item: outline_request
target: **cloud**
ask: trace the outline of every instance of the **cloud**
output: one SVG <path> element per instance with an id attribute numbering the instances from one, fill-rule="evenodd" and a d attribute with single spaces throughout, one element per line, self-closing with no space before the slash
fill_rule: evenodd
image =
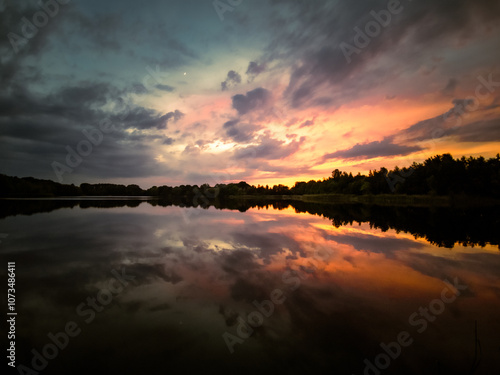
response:
<path id="1" fill-rule="evenodd" d="M 258 88 L 253 90 L 246 93 L 246 95 L 239 94 L 232 97 L 232 104 L 233 108 L 237 110 L 240 115 L 243 115 L 256 109 L 261 108 L 265 106 L 270 102 L 272 97 L 271 92 L 263 88 Z"/>
<path id="2" fill-rule="evenodd" d="M 156 88 L 163 91 L 171 92 L 175 90 L 175 87 L 174 87 L 167 85 L 162 84 L 158 84 L 154 87 Z"/>
<path id="3" fill-rule="evenodd" d="M 453 106 L 450 110 L 443 114 L 432 118 L 420 121 L 406 129 L 403 130 L 396 134 L 397 138 L 407 142 L 423 141 L 429 139 L 437 139 L 449 135 L 457 123 L 457 122 L 461 115 L 466 112 L 466 107 L 474 103 L 473 99 L 456 99 L 452 100 Z"/>
<path id="4" fill-rule="evenodd" d="M 162 144 L 166 145 L 170 145 L 173 144 L 174 140 L 173 138 L 169 137 L 165 137 L 165 138 L 162 143 Z"/>
<path id="5" fill-rule="evenodd" d="M 3 58 L 0 64 L 0 71 L 3 71 L 6 67 L 10 68 L 12 63 L 19 65 L 26 57 L 38 55 L 51 46 L 51 35 L 58 30 L 61 25 L 60 19 L 55 19 L 51 20 L 43 27 L 39 28 L 35 35 L 28 39 L 25 38 L 22 30 L 25 25 L 23 18 L 32 21 L 34 14 L 41 9 L 33 3 L 8 2 L 0 12 L 2 16 L 2 21 L 0 24 L 0 33 L 5 36 L 0 40 L 0 52 Z M 67 12 L 67 6 L 63 5 L 60 10 L 61 13 Z M 12 35 L 9 37 L 10 32 L 18 36 L 11 39 Z"/>
<path id="6" fill-rule="evenodd" d="M 133 85 L 132 83 L 132 87 L 130 90 L 132 93 L 140 95 L 140 94 L 144 94 L 148 93 L 148 91 L 146 87 L 143 84 L 139 83 L 134 83 Z"/>
<path id="7" fill-rule="evenodd" d="M 177 110 L 173 111 L 175 112 L 170 112 L 165 115 L 167 120 L 167 121 L 173 118 L 174 120 L 174 122 L 176 122 L 183 118 L 185 115 L 181 111 Z"/>
<path id="8" fill-rule="evenodd" d="M 157 154 L 154 149 L 157 140 L 162 138 L 159 134 L 150 134 L 150 130 L 161 130 L 166 128 L 168 122 L 180 120 L 184 115 L 178 110 L 162 115 L 154 110 L 134 105 L 130 103 L 125 106 L 121 94 L 125 92 L 108 83 L 82 81 L 73 86 L 64 86 L 47 95 L 31 92 L 25 87 L 12 85 L 8 93 L 0 94 L 0 125 L 3 135 L 10 140 L 4 144 L 0 152 L 0 161 L 3 173 L 14 175 L 57 179 L 50 164 L 56 161 L 64 164 L 68 147 L 75 149 L 78 143 L 86 139 L 82 131 L 94 132 L 101 120 L 109 119 L 113 125 L 115 130 L 103 137 L 101 143 L 92 148 L 91 154 L 70 174 L 64 174 L 64 183 L 89 180 L 117 178 L 148 177 L 160 174 L 164 176 L 174 172 L 168 166 L 159 164 L 154 159 Z M 164 141 L 169 144 L 168 136 Z"/>
<path id="9" fill-rule="evenodd" d="M 91 108 L 101 107 L 108 103 L 119 99 L 120 91 L 110 84 L 102 82 L 97 83 L 86 81 L 84 81 L 72 86 L 63 87 L 54 94 L 47 96 L 43 103 L 61 104 L 61 106 L 70 107 L 84 107 Z"/>
<path id="10" fill-rule="evenodd" d="M 112 14 L 94 14 L 91 16 L 90 16 L 80 12 L 72 14 L 71 25 L 77 29 L 78 33 L 92 43 L 93 48 L 109 51 L 110 50 L 116 52 L 120 51 L 122 47 L 120 44 L 120 37 L 118 34 L 118 30 L 125 30 L 122 17 Z"/>
<path id="11" fill-rule="evenodd" d="M 249 82 L 253 81 L 255 78 L 266 70 L 266 66 L 263 62 L 263 65 L 253 61 L 251 62 L 250 62 L 246 72 L 246 74 L 248 77 Z"/>
<path id="12" fill-rule="evenodd" d="M 311 119 L 313 120 L 308 120 L 302 123 L 299 127 L 300 128 L 309 127 L 314 125 L 315 121 L 315 119 Z"/>
<path id="13" fill-rule="evenodd" d="M 224 91 L 229 90 L 227 89 L 237 86 L 240 82 L 241 84 L 241 75 L 236 72 L 232 70 L 228 72 L 228 73 L 225 81 L 221 82 L 221 90 Z"/>
<path id="14" fill-rule="evenodd" d="M 255 272 L 257 270 L 261 269 L 262 267 L 258 262 L 258 258 L 254 252 L 247 250 L 243 250 L 238 249 L 228 252 L 223 252 L 221 258 L 221 268 L 226 272 L 236 276 L 249 271 Z"/>
<path id="15" fill-rule="evenodd" d="M 426 66 L 437 68 L 431 78 L 417 81 L 412 92 L 424 92 L 428 89 L 430 81 L 445 68 L 452 68 L 454 61 L 429 61 L 428 57 L 434 55 L 439 56 L 450 44 L 463 46 L 481 40 L 486 29 L 497 30 L 500 17 L 500 3 L 494 0 L 439 2 L 427 0 L 405 4 L 401 1 L 402 12 L 391 17 L 390 25 L 384 28 L 357 54 L 353 54 L 349 63 L 340 47 L 342 42 L 354 45 L 355 26 L 362 28 L 374 18 L 369 12 L 387 9 L 387 0 L 373 1 L 368 4 L 362 2 L 348 3 L 319 0 L 312 6 L 307 3 L 274 1 L 276 7 L 287 6 L 287 17 L 275 14 L 274 24 L 281 24 L 291 17 L 294 21 L 294 28 L 278 28 L 261 59 L 269 65 L 274 62 L 282 67 L 289 67 L 291 72 L 285 97 L 293 108 L 327 106 L 336 108 L 370 94 L 374 90 L 392 86 L 409 74 L 415 76 Z M 461 57 L 459 48 L 451 59 Z M 326 96 L 329 100 L 315 100 Z M 453 80 L 448 90 L 453 89 Z"/>
<path id="16" fill-rule="evenodd" d="M 358 251 L 363 251 L 373 253 L 378 253 L 386 255 L 387 258 L 394 258 L 397 252 L 403 251 L 407 251 L 410 249 L 416 249 L 424 247 L 425 245 L 410 239 L 401 238 L 381 237 L 369 234 L 362 234 L 350 235 L 346 234 L 338 235 L 332 235 L 326 232 L 323 237 L 328 240 L 332 240 L 338 243 L 351 245 L 352 247 Z"/>
<path id="17" fill-rule="evenodd" d="M 236 142 L 241 143 L 248 143 L 252 141 L 255 136 L 255 132 L 261 128 L 257 125 L 240 123 L 240 120 L 236 119 L 237 120 L 231 120 L 224 123 L 223 128 L 225 131 L 226 136 Z"/>
<path id="18" fill-rule="evenodd" d="M 283 159 L 297 152 L 306 139 L 304 136 L 298 141 L 295 140 L 287 144 L 283 141 L 272 138 L 267 134 L 260 137 L 258 144 L 242 148 L 235 151 L 234 155 L 235 159 L 245 159 L 250 158 L 272 160 Z"/>
<path id="19" fill-rule="evenodd" d="M 470 124 L 457 126 L 457 121 L 466 110 L 467 106 L 474 104 L 473 99 L 456 99 L 452 101 L 454 106 L 448 111 L 441 115 L 428 119 L 422 120 L 407 128 L 402 130 L 391 136 L 385 137 L 382 141 L 378 141 L 362 144 L 357 144 L 351 148 L 330 153 L 323 156 L 323 162 L 330 159 L 359 160 L 365 158 L 372 158 L 384 156 L 404 156 L 423 149 L 419 145 L 406 145 L 431 139 L 438 139 L 447 136 L 456 136 L 459 141 L 464 142 L 494 142 L 500 140 L 500 119 L 498 118 L 491 120 L 481 120 Z"/>
<path id="20" fill-rule="evenodd" d="M 15 85 L 7 92 L 0 94 L 0 116 L 4 117 L 9 116 L 21 116 L 25 118 L 32 116 L 54 116 L 71 120 L 88 122 L 96 119 L 101 111 L 101 107 L 108 103 L 111 104 L 119 99 L 118 94 L 120 92 L 108 84 L 104 83 L 98 83 L 80 82 L 77 86 L 61 88 L 52 94 L 46 95 L 42 95 L 33 93 L 26 88 L 20 85 Z"/>
<path id="21" fill-rule="evenodd" d="M 492 120 L 482 120 L 474 122 L 459 128 L 454 134 L 456 134 L 459 141 L 464 142 L 496 142 L 500 141 L 500 117 Z"/>
<path id="22" fill-rule="evenodd" d="M 327 154 L 323 156 L 323 161 L 326 161 L 330 159 L 357 160 L 385 156 L 383 157 L 394 156 L 404 156 L 420 150 L 422 149 L 418 146 L 410 146 L 400 145 L 392 143 L 392 137 L 387 137 L 380 141 L 376 141 L 363 144 L 357 144 L 351 148 Z"/>
<path id="23" fill-rule="evenodd" d="M 331 116 L 337 108 L 351 103 L 354 108 L 376 98 L 383 99 L 375 105 L 394 107 L 405 101 L 419 107 L 445 95 L 454 98 L 459 89 L 468 95 L 474 95 L 476 73 L 488 74 L 500 53 L 492 47 L 498 38 L 500 3 L 490 0 L 463 0 L 451 3 L 426 0 L 401 3 L 405 11 L 392 17 L 391 22 L 348 64 L 338 45 L 344 41 L 352 44 L 356 25 L 362 29 L 372 18 L 369 11 L 387 9 L 387 1 L 357 2 L 269 0 L 266 7 L 255 7 L 246 12 L 233 12 L 225 22 L 230 34 L 212 27 L 213 20 L 203 16 L 204 10 L 213 11 L 209 2 L 193 13 L 186 2 L 152 2 L 145 7 L 115 2 L 104 8 L 93 2 L 78 2 L 59 7 L 59 12 L 15 55 L 6 35 L 10 32 L 21 34 L 21 18 L 31 18 L 41 7 L 17 2 L 5 3 L 2 8 L 0 51 L 3 57 L 0 62 L 0 124 L 6 140 L 2 156 L 2 167 L 16 174 L 43 174 L 52 179 L 51 161 L 64 159 L 66 144 L 74 147 L 82 138 L 82 129 L 89 129 L 103 119 L 110 118 L 117 127 L 73 175 L 79 181 L 81 172 L 93 177 L 97 174 L 105 178 L 123 175 L 164 174 L 165 169 L 154 159 L 167 147 L 172 156 L 170 165 L 181 171 L 174 181 L 181 181 L 198 168 L 197 161 L 209 158 L 213 144 L 239 142 L 232 150 L 220 147 L 210 166 L 204 163 L 207 176 L 216 163 L 254 151 L 270 159 L 256 157 L 251 171 L 274 171 L 266 175 L 281 179 L 284 173 L 299 175 L 304 171 L 294 163 L 273 162 L 302 149 L 298 136 L 286 137 L 279 124 L 311 132 L 317 143 L 304 150 L 304 158 L 338 152 L 367 153 L 385 145 L 391 153 L 404 153 L 419 140 L 448 136 L 450 141 L 485 142 L 497 139 L 496 109 L 482 115 L 483 108 L 462 119 L 475 124 L 455 127 L 457 115 L 453 112 L 440 116 L 422 121 L 377 143 L 356 131 L 343 150 L 326 148 L 329 143 L 316 129 L 315 110 L 307 111 L 308 107 L 323 107 Z M 181 118 L 188 108 L 199 110 L 199 117 L 191 120 L 203 123 L 203 128 L 191 129 Z M 173 107 L 166 107 L 159 96 L 179 92 L 171 96 Z M 232 107 L 224 114 L 217 105 L 231 99 Z M 240 171 L 242 179 L 251 178 L 256 181 L 265 174 L 257 172 L 250 176 Z M 258 82 L 265 76 L 267 83 L 240 88 L 243 82 Z M 209 140 L 210 147 L 193 143 L 199 138 Z M 166 134 L 176 120 L 178 133 Z M 235 67 L 224 71 L 222 76 L 213 75 L 224 66 Z M 215 93 L 223 77 L 221 88 L 231 94 Z M 271 115 L 277 105 L 283 116 Z M 193 154 L 188 157 L 180 156 L 183 149 Z M 235 40 L 247 47 L 235 49 Z M 268 125 L 275 133 L 263 133 Z M 457 101 L 453 106 L 458 111 L 461 103 Z M 202 32 L 205 38 L 192 38 Z M 322 172 L 303 172 L 311 176 Z"/>
<path id="24" fill-rule="evenodd" d="M 123 123 L 126 128 L 133 128 L 141 130 L 151 129 L 155 129 L 159 130 L 166 129 L 169 121 L 173 119 L 174 122 L 176 122 L 182 118 L 184 114 L 178 110 L 173 111 L 175 112 L 170 112 L 164 115 L 159 115 L 155 110 L 149 109 L 142 107 L 135 107 L 127 113 Z"/>
<path id="25" fill-rule="evenodd" d="M 302 246 L 302 245 L 293 238 L 279 233 L 268 233 L 255 231 L 254 233 L 242 232 L 236 231 L 232 233 L 234 243 L 240 246 L 244 246 L 248 248 L 255 249 L 259 258 L 264 260 L 268 264 L 272 256 L 289 250 L 292 254 L 303 257 L 307 255 Z M 247 263 L 252 259 L 248 256 L 242 259 Z"/>
<path id="26" fill-rule="evenodd" d="M 454 78 L 450 78 L 447 84 L 441 91 L 442 94 L 448 96 L 452 96 L 454 93 L 457 87 L 459 82 L 458 80 Z"/>

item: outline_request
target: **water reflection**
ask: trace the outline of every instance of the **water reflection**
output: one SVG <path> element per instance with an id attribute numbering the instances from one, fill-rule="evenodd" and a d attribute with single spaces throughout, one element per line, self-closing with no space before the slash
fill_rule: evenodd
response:
<path id="1" fill-rule="evenodd" d="M 101 199 L 94 197 L 79 198 L 75 197 L 64 199 L 42 199 L 0 200 L 0 218 L 16 215 L 29 215 L 42 212 L 48 212 L 62 208 L 90 208 L 137 207 L 144 202 L 154 206 L 168 207 L 170 206 L 204 208 L 214 207 L 218 209 L 233 210 L 244 212 L 252 208 L 283 210 L 292 207 L 296 213 L 309 213 L 330 219 L 335 227 L 356 223 L 370 223 L 371 227 L 385 231 L 392 229 L 409 233 L 416 238 L 424 238 L 436 246 L 453 248 L 454 244 L 461 244 L 465 246 L 484 246 L 488 244 L 497 245 L 500 249 L 500 215 L 498 215 L 498 206 L 480 207 L 399 207 L 355 204 L 337 204 L 333 205 L 295 201 L 274 201 L 270 203 L 246 200 L 242 201 L 232 200 L 223 202 L 217 201 L 203 207 L 181 199 L 174 201 L 165 201 L 143 197 L 115 197 L 111 200 L 109 196 Z M 198 215 L 200 210 L 181 212 L 184 222 L 189 223 L 191 215 Z"/>
<path id="2" fill-rule="evenodd" d="M 43 373 L 54 374 L 195 372 L 286 373 L 328 373 L 363 374 L 366 359 L 372 363 L 382 351 L 380 343 L 390 344 L 403 330 L 414 340 L 380 373 L 468 373 L 474 361 L 474 324 L 477 320 L 482 353 L 478 374 L 498 373 L 500 323 L 497 318 L 500 305 L 498 234 L 488 225 L 498 218 L 487 210 L 465 212 L 469 225 L 462 224 L 459 212 L 350 206 L 342 207 L 277 203 L 281 210 L 240 202 L 231 210 L 172 206 L 163 202 L 97 201 L 38 201 L 29 203 L 2 201 L 1 232 L 10 234 L 0 245 L 2 262 L 16 261 L 18 302 L 17 362 L 30 366 L 32 348 L 40 350 L 49 342 L 48 333 L 61 331 L 69 320 L 76 322 L 82 330 L 55 359 L 51 360 Z M 135 277 L 89 324 L 84 321 L 90 316 L 76 312 L 78 306 L 100 293 L 115 276 L 113 270 Z M 440 298 L 446 281 L 455 282 L 468 286 L 437 315 L 439 304 L 433 304 L 429 320 L 418 312 Z M 428 320 L 426 329 L 420 333 L 421 319 Z"/>

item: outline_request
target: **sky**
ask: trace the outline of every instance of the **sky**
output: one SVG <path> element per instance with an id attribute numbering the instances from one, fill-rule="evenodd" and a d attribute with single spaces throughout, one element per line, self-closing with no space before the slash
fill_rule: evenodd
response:
<path id="1" fill-rule="evenodd" d="M 152 185 L 213 184 L 244 181 L 257 185 L 285 184 L 329 177 L 334 169 L 357 173 L 385 167 L 407 166 L 438 154 L 493 157 L 500 152 L 500 5 L 497 0 L 393 0 L 387 1 L 279 0 L 83 1 L 74 0 L 0 1 L 0 173 L 21 177 L 31 176 L 66 183 L 101 182 L 137 184 L 146 189 Z"/>

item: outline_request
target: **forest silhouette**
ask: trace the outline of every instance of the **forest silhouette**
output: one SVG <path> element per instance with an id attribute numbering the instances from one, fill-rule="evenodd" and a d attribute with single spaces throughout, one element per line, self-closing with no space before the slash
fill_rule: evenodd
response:
<path id="1" fill-rule="evenodd" d="M 70 196 L 152 196 L 168 199 L 179 197 L 205 201 L 217 198 L 225 199 L 234 196 L 275 196 L 322 194 L 378 195 L 385 194 L 451 196 L 459 195 L 500 198 L 500 155 L 486 160 L 483 156 L 454 159 L 449 153 L 431 157 L 420 163 L 415 162 L 409 167 L 402 168 L 396 167 L 391 170 L 383 167 L 378 170 L 370 171 L 368 175 L 348 173 L 335 169 L 329 177 L 321 180 L 297 181 L 292 188 L 281 184 L 271 186 L 251 185 L 243 181 L 236 183 L 210 185 L 206 183 L 202 185 L 154 186 L 146 190 L 134 184 L 126 185 L 103 183 L 93 184 L 83 183 L 79 186 L 62 184 L 49 180 L 42 180 L 31 177 L 19 178 L 0 174 L 0 197 L 47 197 Z"/>
<path id="2" fill-rule="evenodd" d="M 133 200 L 125 199 L 105 200 L 101 199 L 31 200 L 0 200 L 0 219 L 11 216 L 20 215 L 32 215 L 38 213 L 50 212 L 59 209 L 79 207 L 83 209 L 92 208 L 136 207 L 146 202 L 153 206 L 169 207 L 170 206 L 208 208 L 213 207 L 220 210 L 236 210 L 244 212 L 252 208 L 281 210 L 292 208 L 298 213 L 307 213 L 324 217 L 330 220 L 335 227 L 365 223 L 384 232 L 391 229 L 412 234 L 416 238 L 423 238 L 436 246 L 451 248 L 458 244 L 466 246 L 484 246 L 488 243 L 500 247 L 500 219 L 497 206 L 475 207 L 401 207 L 354 204 L 327 204 L 286 200 L 267 202 L 252 199 L 223 201 L 215 200 L 206 205 L 202 203 L 194 203 L 184 198 L 177 197 L 173 200 L 161 199 Z"/>

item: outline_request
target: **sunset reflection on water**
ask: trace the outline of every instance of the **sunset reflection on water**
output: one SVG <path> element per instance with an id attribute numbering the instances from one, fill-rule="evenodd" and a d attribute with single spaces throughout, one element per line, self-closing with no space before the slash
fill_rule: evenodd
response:
<path id="1" fill-rule="evenodd" d="M 62 374 L 69 365 L 78 373 L 88 373 L 96 368 L 127 374 L 147 370 L 170 369 L 174 372 L 218 369 L 222 371 L 299 373 L 305 371 L 329 371 L 333 373 L 363 374 L 366 359 L 373 361 L 382 350 L 380 344 L 395 341 L 400 332 L 407 331 L 413 340 L 384 372 L 413 374 L 440 369 L 457 373 L 474 362 L 474 325 L 476 320 L 483 353 L 479 374 L 498 370 L 500 290 L 500 256 L 497 245 L 467 247 L 456 244 L 453 248 L 437 247 L 426 240 L 401 231 L 376 229 L 368 222 L 334 226 L 329 218 L 296 212 L 292 207 L 280 210 L 253 207 L 244 212 L 229 210 L 153 206 L 145 202 L 136 207 L 63 209 L 27 216 L 11 216 L 2 220 L 2 231 L 10 235 L 1 248 L 2 258 L 16 261 L 18 267 L 20 320 L 18 354 L 20 363 L 30 365 L 32 348 L 40 349 L 48 342 L 47 334 L 61 329 L 68 320 L 76 321 L 83 331 L 47 368 L 47 373 Z M 88 324 L 75 308 L 105 286 L 114 268 L 133 275 L 136 279 Z M 410 316 L 431 304 L 454 279 L 468 287 L 419 333 L 422 324 L 410 323 Z M 260 316 L 255 314 L 263 304 L 268 307 Z M 252 317 L 257 319 L 254 328 L 248 325 Z M 252 333 L 243 339 L 238 331 Z M 229 345 L 226 337 L 239 338 Z M 275 296 L 282 302 L 269 304 Z"/>

